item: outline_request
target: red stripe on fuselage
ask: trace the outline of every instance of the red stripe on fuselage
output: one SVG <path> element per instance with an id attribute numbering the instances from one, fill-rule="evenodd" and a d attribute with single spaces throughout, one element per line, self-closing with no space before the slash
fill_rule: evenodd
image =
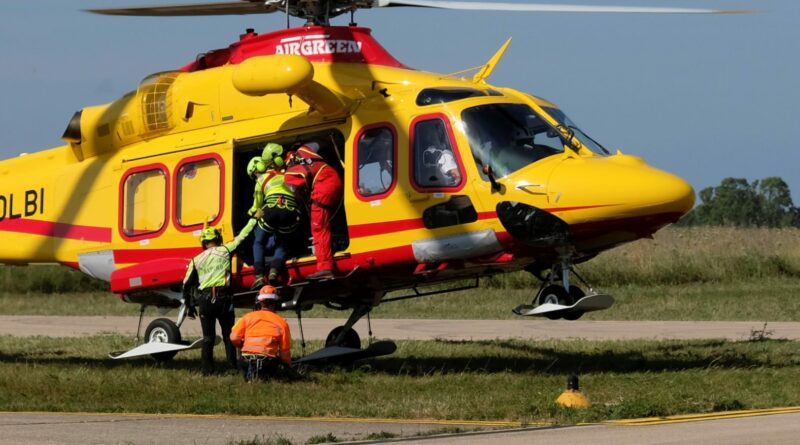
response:
<path id="1" fill-rule="evenodd" d="M 420 229 L 425 228 L 422 219 L 418 218 L 413 219 L 390 221 L 357 225 L 353 225 L 349 227 L 350 238 L 358 238 L 385 234 L 402 231 Z"/>
<path id="2" fill-rule="evenodd" d="M 358 225 L 353 225 L 349 227 L 350 238 L 358 238 L 370 236 L 380 235 L 409 230 L 424 229 L 425 227 L 422 218 L 390 221 L 375 223 L 370 223 Z M 496 211 L 478 213 L 478 220 L 497 218 Z"/>
<path id="3" fill-rule="evenodd" d="M 114 260 L 116 264 L 136 264 L 157 259 L 170 258 L 192 258 L 202 251 L 202 247 L 160 249 L 126 249 L 114 250 Z"/>
<path id="4" fill-rule="evenodd" d="M 30 219 L 7 219 L 0 221 L 0 231 L 4 231 L 37 235 L 42 236 L 98 242 L 110 243 L 112 238 L 112 229 L 110 228 L 87 226 Z"/>

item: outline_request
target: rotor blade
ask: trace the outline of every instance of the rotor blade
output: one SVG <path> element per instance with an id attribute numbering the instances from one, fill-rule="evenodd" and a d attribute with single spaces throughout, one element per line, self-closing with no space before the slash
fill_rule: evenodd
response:
<path id="1" fill-rule="evenodd" d="M 512 11 L 533 12 L 577 12 L 600 13 L 647 13 L 670 14 L 710 14 L 733 13 L 748 13 L 753 12 L 748 10 L 733 10 L 711 9 L 655 7 L 594 6 L 555 4 L 506 3 L 496 2 L 478 2 L 435 0 L 377 0 L 376 5 L 380 7 L 405 6 L 447 9 L 470 10 Z"/>
<path id="2" fill-rule="evenodd" d="M 144 7 L 120 8 L 112 8 L 90 9 L 86 11 L 94 13 L 108 15 L 137 16 L 199 16 L 222 15 L 240 15 L 249 14 L 270 13 L 276 11 L 279 5 L 274 2 L 270 2 L 246 0 L 242 2 L 231 2 L 196 4 L 184 4 Z"/>

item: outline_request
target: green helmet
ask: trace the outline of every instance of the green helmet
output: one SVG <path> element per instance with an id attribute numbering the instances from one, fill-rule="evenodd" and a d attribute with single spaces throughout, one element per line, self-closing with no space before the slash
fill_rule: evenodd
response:
<path id="1" fill-rule="evenodd" d="M 274 166 L 278 168 L 281 168 L 285 165 L 284 161 L 283 156 L 284 151 L 282 146 L 276 143 L 267 143 L 264 148 L 262 154 L 262 161 L 266 167 Z"/>
<path id="2" fill-rule="evenodd" d="M 217 243 L 221 242 L 222 237 L 220 232 L 217 228 L 211 227 L 205 227 L 201 232 L 200 237 L 201 243 L 205 244 L 207 242 L 212 241 L 216 241 Z"/>
<path id="3" fill-rule="evenodd" d="M 254 178 L 256 174 L 264 173 L 266 170 L 266 166 L 260 157 L 256 156 L 251 159 L 248 164 L 246 170 L 249 177 Z"/>

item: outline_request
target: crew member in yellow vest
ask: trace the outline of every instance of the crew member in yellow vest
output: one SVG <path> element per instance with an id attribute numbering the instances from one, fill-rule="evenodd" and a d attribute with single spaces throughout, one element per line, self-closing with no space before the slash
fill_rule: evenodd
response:
<path id="1" fill-rule="evenodd" d="M 233 241 L 223 244 L 221 232 L 213 227 L 204 228 L 201 232 L 200 239 L 204 251 L 193 258 L 190 263 L 183 282 L 183 295 L 190 314 L 194 312 L 194 305 L 198 303 L 203 339 L 201 357 L 202 371 L 205 376 L 214 372 L 213 350 L 216 334 L 216 323 L 219 322 L 229 364 L 235 369 L 237 365 L 235 349 L 231 343 L 229 337 L 235 318 L 230 282 L 231 276 L 231 257 L 239 245 L 250 233 L 263 213 L 260 209 Z"/>
<path id="2" fill-rule="evenodd" d="M 302 244 L 302 237 L 299 229 L 304 216 L 304 206 L 298 198 L 294 187 L 285 182 L 285 175 L 277 172 L 267 183 L 265 188 L 262 224 L 266 232 L 275 235 L 275 249 L 270 264 L 270 270 L 268 278 L 270 284 L 277 284 L 285 268 L 285 260 L 297 250 Z"/>
<path id="3" fill-rule="evenodd" d="M 264 194 L 267 183 L 283 166 L 283 160 L 279 155 L 283 150 L 279 144 L 267 143 L 263 152 L 270 154 L 266 163 L 263 155 L 252 158 L 248 164 L 247 169 L 248 176 L 255 181 L 255 186 L 252 205 L 248 213 L 252 216 L 256 211 L 264 206 Z M 260 221 L 254 232 L 253 256 L 255 279 L 250 289 L 258 289 L 265 284 L 265 257 L 274 251 L 275 237 L 269 235 L 263 223 Z M 278 155 L 271 155 L 278 152 Z"/>

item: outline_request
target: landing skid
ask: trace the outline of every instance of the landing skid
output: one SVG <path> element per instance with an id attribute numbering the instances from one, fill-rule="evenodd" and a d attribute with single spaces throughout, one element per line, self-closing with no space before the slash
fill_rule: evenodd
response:
<path id="1" fill-rule="evenodd" d="M 525 304 L 520 305 L 511 310 L 516 314 L 522 316 L 561 316 L 573 313 L 581 313 L 602 310 L 610 308 L 614 304 L 614 299 L 610 295 L 602 294 L 591 294 L 581 298 L 575 303 L 571 305 L 563 305 L 551 303 L 546 303 L 536 306 Z"/>
<path id="2" fill-rule="evenodd" d="M 176 352 L 193 349 L 198 349 L 202 347 L 203 338 L 201 338 L 189 343 L 180 343 L 180 344 L 160 342 L 152 342 L 143 344 L 127 351 L 117 351 L 109 353 L 109 357 L 113 359 L 120 359 L 131 358 L 162 353 Z M 215 339 L 215 345 L 221 343 L 221 339 L 218 335 Z"/>
<path id="3" fill-rule="evenodd" d="M 295 363 L 310 364 L 325 364 L 341 362 L 351 362 L 357 360 L 387 355 L 394 353 L 397 348 L 396 344 L 391 341 L 377 341 L 368 346 L 366 349 L 360 349 L 338 346 L 329 346 L 310 354 L 295 361 Z"/>

